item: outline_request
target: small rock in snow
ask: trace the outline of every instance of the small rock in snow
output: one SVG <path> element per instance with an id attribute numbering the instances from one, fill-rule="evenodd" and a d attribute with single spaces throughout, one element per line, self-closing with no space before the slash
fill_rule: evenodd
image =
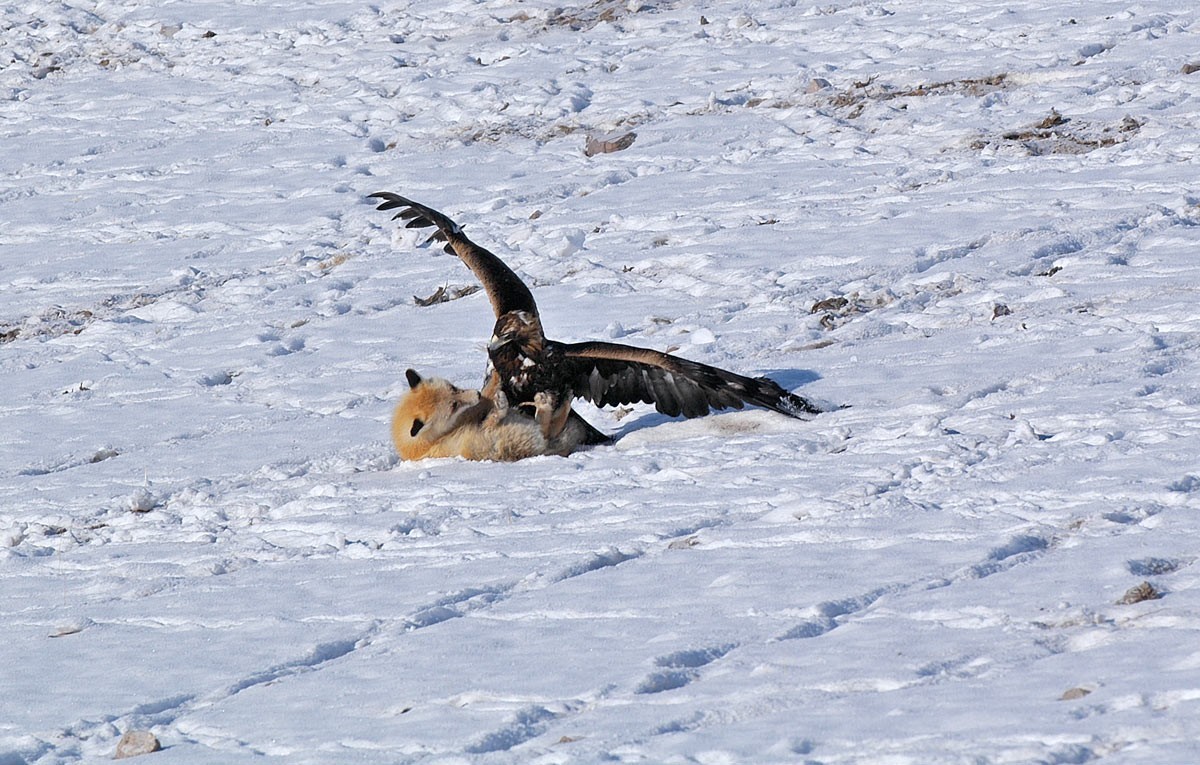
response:
<path id="1" fill-rule="evenodd" d="M 632 131 L 621 134 L 613 134 L 598 137 L 589 135 L 586 139 L 584 152 L 585 156 L 590 157 L 603 153 L 611 153 L 627 149 L 633 144 L 637 134 Z"/>
<path id="2" fill-rule="evenodd" d="M 119 740 L 113 759 L 120 759 L 139 756 L 159 751 L 161 746 L 157 738 L 150 731 L 143 731 L 129 730 Z"/>
<path id="3" fill-rule="evenodd" d="M 57 638 L 77 634 L 88 628 L 93 624 L 92 620 L 86 618 L 59 625 L 47 635 L 51 638 Z"/>
<path id="4" fill-rule="evenodd" d="M 832 85 L 829 80 L 817 77 L 810 80 L 806 88 L 806 94 L 813 94 L 832 87 Z"/>

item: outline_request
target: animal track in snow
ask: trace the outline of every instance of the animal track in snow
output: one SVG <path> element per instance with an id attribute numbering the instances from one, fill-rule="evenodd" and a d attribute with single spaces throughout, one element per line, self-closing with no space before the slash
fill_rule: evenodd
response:
<path id="1" fill-rule="evenodd" d="M 472 743 L 467 745 L 464 751 L 470 754 L 483 754 L 509 750 L 541 734 L 559 715 L 543 706 L 531 706 L 517 712 L 509 723 L 499 730 L 487 733 Z"/>
<path id="2" fill-rule="evenodd" d="M 837 627 L 839 619 L 859 613 L 869 608 L 885 595 L 907 589 L 911 585 L 892 585 L 878 588 L 862 595 L 834 601 L 827 601 L 814 606 L 817 615 L 794 626 L 781 635 L 777 640 L 786 640 L 814 638 L 828 633 Z"/>
<path id="3" fill-rule="evenodd" d="M 1036 534 L 1022 534 L 1013 537 L 1004 544 L 991 550 L 984 561 L 967 567 L 960 572 L 960 577 L 971 578 L 982 578 L 1011 569 L 1013 567 L 1037 558 L 1053 546 L 1052 540 Z"/>
<path id="4" fill-rule="evenodd" d="M 428 606 L 419 609 L 404 619 L 405 630 L 410 631 L 434 626 L 450 619 L 461 617 L 473 611 L 488 607 L 509 596 L 514 589 L 513 585 L 499 587 L 490 587 L 470 589 L 447 596 Z"/>
<path id="5" fill-rule="evenodd" d="M 655 665 L 660 668 L 649 675 L 635 689 L 634 694 L 654 694 L 681 688 L 689 684 L 698 677 L 700 669 L 723 657 L 735 648 L 736 644 L 724 644 L 704 649 L 684 650 L 665 655 L 655 660 Z"/>
<path id="6" fill-rule="evenodd" d="M 644 551 L 625 552 L 615 548 L 596 552 L 588 555 L 583 559 L 571 565 L 551 576 L 549 582 L 554 583 L 559 582 L 592 572 L 619 565 L 628 561 L 642 557 Z"/>

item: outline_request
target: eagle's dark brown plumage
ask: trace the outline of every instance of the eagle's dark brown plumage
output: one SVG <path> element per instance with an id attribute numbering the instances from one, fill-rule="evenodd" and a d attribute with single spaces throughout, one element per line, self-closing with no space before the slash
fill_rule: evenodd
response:
<path id="1" fill-rule="evenodd" d="M 499 386 L 513 406 L 533 406 L 535 397 L 555 411 L 554 428 L 562 429 L 568 417 L 579 418 L 570 408 L 573 398 L 583 398 L 601 407 L 641 402 L 653 404 L 662 414 L 697 417 L 718 409 L 740 409 L 747 404 L 763 407 L 792 417 L 803 418 L 823 411 L 806 399 L 789 392 L 767 377 L 751 378 L 653 350 L 606 342 L 563 343 L 545 338 L 533 295 L 517 275 L 492 253 L 470 241 L 456 223 L 438 211 L 387 191 L 370 195 L 381 200 L 380 210 L 400 209 L 393 218 L 405 220 L 408 228 L 437 228 L 426 242 L 445 242 L 444 250 L 459 257 L 483 284 L 498 318 L 489 347 L 490 366 L 489 385 Z M 605 438 L 588 426 L 593 441 Z"/>

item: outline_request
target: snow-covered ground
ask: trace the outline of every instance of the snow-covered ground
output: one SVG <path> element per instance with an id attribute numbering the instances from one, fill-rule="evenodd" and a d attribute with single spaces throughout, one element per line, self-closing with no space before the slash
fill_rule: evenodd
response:
<path id="1" fill-rule="evenodd" d="M 1200 23 L 1194 2 L 706 2 L 410 2 L 15 1 L 0 8 L 0 764 L 107 761 L 125 730 L 151 730 L 163 745 L 151 763 L 914 763 L 1200 763 L 1200 71 Z M 675 422 L 648 411 L 585 413 L 619 441 L 571 456 L 505 464 L 396 461 L 386 431 L 408 367 L 478 385 L 492 318 L 483 293 L 421 308 L 412 297 L 473 284 L 467 269 L 373 209 L 365 194 L 391 189 L 445 211 L 531 283 L 550 335 L 563 340 L 618 338 L 777 381 L 840 409 L 803 423 L 756 410 Z M 637 133 L 625 151 L 584 156 L 586 138 Z M 1144 581 L 1159 598 L 1125 597 Z"/>

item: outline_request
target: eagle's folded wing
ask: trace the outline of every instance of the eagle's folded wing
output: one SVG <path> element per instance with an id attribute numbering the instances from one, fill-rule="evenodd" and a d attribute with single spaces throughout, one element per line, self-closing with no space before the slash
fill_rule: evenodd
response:
<path id="1" fill-rule="evenodd" d="M 638 402 L 654 404 L 657 410 L 671 416 L 682 415 L 690 418 L 708 414 L 710 410 L 740 409 L 747 404 L 763 407 L 793 417 L 802 418 L 820 413 L 821 409 L 806 399 L 789 392 L 767 377 L 749 378 L 724 370 L 649 349 L 604 342 L 557 344 L 576 396 L 586 399 L 601 407 Z"/>
<path id="2" fill-rule="evenodd" d="M 435 241 L 444 242 L 446 252 L 456 255 L 467 265 L 484 287 L 497 317 L 512 311 L 523 311 L 533 316 L 537 315 L 536 304 L 530 291 L 517 275 L 494 254 L 472 242 L 463 232 L 461 227 L 443 213 L 390 192 L 379 192 L 369 196 L 383 200 L 377 209 L 381 210 L 402 209 L 392 217 L 408 221 L 406 228 L 418 228 L 437 227 L 425 244 Z"/>

